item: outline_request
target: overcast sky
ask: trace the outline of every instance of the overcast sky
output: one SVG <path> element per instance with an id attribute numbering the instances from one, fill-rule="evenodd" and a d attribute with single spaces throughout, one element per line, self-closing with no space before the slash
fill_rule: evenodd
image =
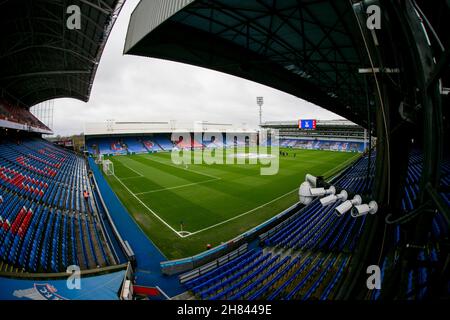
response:
<path id="1" fill-rule="evenodd" d="M 256 97 L 264 96 L 263 121 L 286 120 L 295 120 L 303 118 L 328 119 L 337 119 L 339 116 L 300 99 L 277 90 L 253 82 L 210 70 L 174 62 L 122 54 L 129 18 L 139 0 L 128 0 L 121 12 L 112 31 L 100 61 L 89 102 L 85 103 L 72 99 L 55 99 L 54 120 L 54 133 L 61 135 L 83 133 L 86 122 L 103 122 L 110 118 L 119 121 L 166 121 L 171 120 L 184 121 L 216 121 L 237 124 L 245 123 L 250 126 L 256 127 L 259 118 Z"/>

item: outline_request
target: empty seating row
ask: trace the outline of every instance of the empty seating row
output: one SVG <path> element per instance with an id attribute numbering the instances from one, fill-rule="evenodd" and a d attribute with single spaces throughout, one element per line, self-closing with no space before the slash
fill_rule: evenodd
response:
<path id="1" fill-rule="evenodd" d="M 364 152 L 364 141 L 359 142 L 337 141 L 319 140 L 313 139 L 309 140 L 299 139 L 288 139 L 284 138 L 280 140 L 280 146 L 285 147 L 314 150 L 328 150 L 332 151 L 353 152 Z"/>
<path id="2" fill-rule="evenodd" d="M 7 265 L 24 271 L 35 272 L 63 272 L 68 265 L 77 265 L 84 269 L 115 264 L 114 259 L 110 257 L 110 252 L 96 214 L 96 205 L 93 197 L 83 198 L 83 191 L 88 190 L 88 196 L 92 192 L 84 160 L 75 154 L 57 147 L 41 139 L 30 139 L 19 142 L 8 141 L 0 143 L 0 259 Z M 45 168 L 51 168 L 55 174 L 46 174 Z"/>
<path id="3" fill-rule="evenodd" d="M 59 167 L 52 169 L 56 174 L 47 175 L 43 168 L 48 166 L 37 161 L 29 162 L 25 165 L 21 162 L 17 162 L 13 159 L 27 157 L 24 150 L 19 150 L 12 143 L 0 144 L 0 186 L 17 193 L 21 196 L 25 196 L 34 201 L 43 202 L 47 205 L 64 209 L 68 209 L 73 211 L 86 212 L 93 208 L 93 199 L 89 198 L 87 202 L 83 199 L 83 192 L 91 189 L 87 179 L 87 173 L 85 165 L 82 159 L 73 154 L 68 153 L 62 157 L 59 150 L 55 151 L 51 148 L 42 143 L 32 144 L 25 142 L 29 146 L 36 145 L 37 147 L 42 146 L 40 150 L 52 156 L 47 159 L 58 159 L 62 161 L 65 159 L 72 159 L 62 163 L 53 164 Z"/>
<path id="4" fill-rule="evenodd" d="M 359 236 L 359 231 L 365 222 L 365 218 L 354 220 L 348 215 L 341 217 L 334 215 L 334 209 L 341 203 L 338 202 L 332 205 L 323 207 L 317 199 L 308 206 L 302 209 L 296 214 L 282 227 L 265 239 L 265 245 L 276 245 L 286 248 L 292 248 L 304 250 L 333 250 L 342 251 L 346 246 L 349 250 L 353 242 L 351 236 Z M 357 164 L 346 173 L 344 177 L 333 184 L 338 188 L 344 189 L 354 194 L 363 193 L 365 188 L 366 183 L 373 175 L 373 169 L 369 169 L 369 175 L 367 175 L 367 166 L 369 162 L 368 157 L 363 157 Z M 360 176 L 354 175 L 357 171 Z"/>
<path id="5" fill-rule="evenodd" d="M 269 236 L 261 243 L 269 249 L 253 249 L 224 265 L 214 269 L 185 283 L 186 287 L 195 295 L 203 299 L 247 299 L 251 300 L 262 299 L 326 299 L 332 296 L 337 285 L 344 275 L 349 262 L 351 258 L 351 254 L 363 232 L 366 221 L 365 217 L 357 219 L 353 218 L 349 215 L 339 217 L 333 212 L 338 203 L 325 207 L 316 199 L 309 205 L 301 209 L 287 220 L 269 232 Z M 348 170 L 345 175 L 333 183 L 337 188 L 349 190 L 349 193 L 364 193 L 370 188 L 373 181 L 375 156 L 365 156 Z M 282 257 L 279 251 L 288 253 Z"/>

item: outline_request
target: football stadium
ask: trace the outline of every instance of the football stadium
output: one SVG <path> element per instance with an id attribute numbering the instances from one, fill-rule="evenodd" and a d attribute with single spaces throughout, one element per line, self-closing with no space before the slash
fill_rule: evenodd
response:
<path id="1" fill-rule="evenodd" d="M 199 300 L 271 301 L 286 300 L 333 301 L 434 301 L 450 299 L 450 160 L 449 147 L 450 37 L 450 2 L 445 0 L 295 0 L 97 0 L 0 0 L 0 300 L 171 300 L 202 304 Z M 189 114 L 212 108 L 213 102 L 200 99 L 194 107 L 185 102 L 186 94 L 169 87 L 169 95 L 181 102 L 176 108 L 177 120 L 139 114 L 127 115 L 133 101 L 123 99 L 124 81 L 114 77 L 119 63 L 131 60 L 142 68 L 164 62 L 164 71 L 141 78 L 126 77 L 127 84 L 146 86 L 142 96 L 162 96 L 163 76 L 174 82 L 191 80 L 167 71 L 175 65 L 213 78 L 228 77 L 267 87 L 311 108 L 298 116 L 263 116 L 264 96 L 251 96 L 251 104 L 240 109 L 253 108 L 257 122 L 250 124 L 231 105 L 222 113 L 214 111 L 214 120 L 189 121 Z M 64 127 L 81 120 L 85 126 L 81 136 L 61 137 Z M 99 81 L 112 83 L 105 93 L 90 101 Z M 125 38 L 114 37 L 119 18 L 126 23 Z M 64 124 L 53 126 L 53 107 L 64 114 Z M 118 58 L 101 72 L 107 49 Z M 112 119 L 112 100 L 116 100 L 124 117 Z M 153 102 L 144 108 L 155 115 L 166 107 Z M 72 99 L 82 102 L 77 112 L 63 110 Z M 101 117 L 88 117 L 80 108 L 101 111 Z M 220 101 L 229 88 L 214 87 Z M 337 116 L 332 119 L 323 117 L 320 108 Z M 236 95 L 245 97 L 247 91 L 237 85 Z M 279 113 L 289 115 L 283 105 L 277 105 Z M 182 85 L 200 91 L 193 83 Z M 138 94 L 136 89 L 128 94 L 129 99 Z M 242 97 L 228 97 L 231 103 Z"/>

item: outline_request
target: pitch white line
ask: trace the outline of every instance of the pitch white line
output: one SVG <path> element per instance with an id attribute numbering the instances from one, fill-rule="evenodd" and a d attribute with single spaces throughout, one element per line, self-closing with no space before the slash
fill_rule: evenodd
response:
<path id="1" fill-rule="evenodd" d="M 141 178 L 140 176 L 134 176 L 132 177 L 122 177 L 119 179 L 123 180 L 127 180 Z"/>
<path id="2" fill-rule="evenodd" d="M 222 179 L 220 178 L 215 176 L 200 172 L 188 169 L 181 166 L 176 165 L 172 164 L 162 161 L 156 160 L 151 158 L 151 156 L 147 156 L 149 157 L 145 157 L 145 158 L 158 163 L 184 170 L 195 173 L 201 175 L 216 179 Z"/>
<path id="3" fill-rule="evenodd" d="M 144 177 L 144 175 L 143 175 L 130 167 L 122 162 L 120 160 L 120 163 L 124 166 L 137 174 L 141 177 Z"/>
<path id="4" fill-rule="evenodd" d="M 150 193 L 160 192 L 162 191 L 175 189 L 182 188 L 190 186 L 202 184 L 214 181 L 221 180 L 221 178 L 214 178 L 216 179 L 211 179 L 203 181 L 185 184 L 172 187 L 163 188 L 147 191 L 145 192 L 135 193 L 136 196 Z"/>
<path id="5" fill-rule="evenodd" d="M 272 200 L 259 206 L 252 209 L 236 216 L 205 228 L 197 231 L 191 232 L 190 234 L 182 236 L 184 239 L 184 237 L 188 237 L 196 234 L 210 229 L 241 217 L 253 212 L 270 204 L 294 192 L 298 191 L 298 188 L 295 188 L 295 189 Z"/>
<path id="6" fill-rule="evenodd" d="M 175 233 L 180 237 L 183 237 L 180 233 L 173 228 L 160 217 L 151 209 L 140 199 L 121 181 L 118 177 L 114 175 L 114 176 L 124 187 L 130 194 L 134 197 L 151 213 L 165 225 L 171 230 Z"/>

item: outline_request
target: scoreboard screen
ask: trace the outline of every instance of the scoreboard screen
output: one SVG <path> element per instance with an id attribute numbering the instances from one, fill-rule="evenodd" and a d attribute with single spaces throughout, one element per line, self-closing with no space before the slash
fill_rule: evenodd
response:
<path id="1" fill-rule="evenodd" d="M 312 130 L 316 129 L 316 120 L 310 119 L 308 120 L 299 120 L 299 129 Z"/>

